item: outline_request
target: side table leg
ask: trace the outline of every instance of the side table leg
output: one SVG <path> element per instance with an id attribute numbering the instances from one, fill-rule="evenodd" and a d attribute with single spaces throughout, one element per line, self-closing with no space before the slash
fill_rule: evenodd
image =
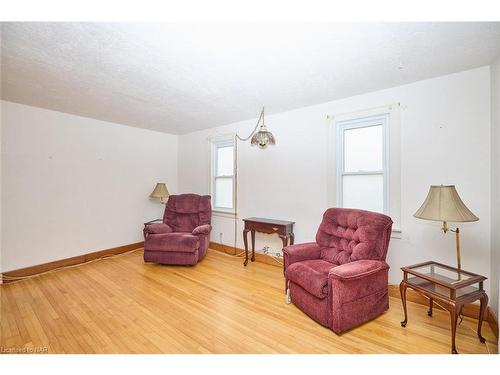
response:
<path id="1" fill-rule="evenodd" d="M 432 317 L 433 311 L 433 298 L 430 298 L 429 301 L 429 305 L 428 316 Z"/>
<path id="2" fill-rule="evenodd" d="M 287 293 L 288 281 L 286 277 L 286 268 L 285 254 L 283 254 L 283 274 L 285 281 L 284 293 L 286 294 Z"/>
<path id="3" fill-rule="evenodd" d="M 293 245 L 294 243 L 294 234 L 292 233 L 290 233 L 290 245 Z"/>
<path id="4" fill-rule="evenodd" d="M 244 266 L 247 266 L 248 262 L 248 240 L 247 235 L 249 230 L 245 229 L 244 228 L 243 234 L 243 238 L 245 250 L 245 255 Z"/>
<path id="5" fill-rule="evenodd" d="M 254 262 L 255 260 L 255 230 L 252 229 L 251 232 L 252 249 L 252 254 L 251 261 Z"/>
<path id="6" fill-rule="evenodd" d="M 457 324 L 458 318 L 458 314 L 460 310 L 460 306 L 454 306 L 450 309 L 451 323 L 451 328 L 452 334 L 451 341 L 452 351 L 451 349 L 452 354 L 458 354 L 455 343 L 456 333 Z"/>
<path id="7" fill-rule="evenodd" d="M 283 248 L 287 247 L 288 239 L 289 238 L 285 235 L 279 235 L 279 236 L 281 239 L 283 244 Z"/>
<path id="8" fill-rule="evenodd" d="M 480 303 L 480 313 L 478 321 L 478 327 L 477 334 L 481 343 L 485 343 L 486 339 L 481 335 L 481 330 L 483 321 L 485 317 L 488 303 L 488 297 L 485 293 L 482 298 L 481 296 Z"/>
<path id="9" fill-rule="evenodd" d="M 407 318 L 407 310 L 406 291 L 407 287 L 405 282 L 403 280 L 400 284 L 399 288 L 400 288 L 401 299 L 403 307 L 404 313 L 404 320 L 400 322 L 402 327 L 406 327 L 408 319 Z"/>

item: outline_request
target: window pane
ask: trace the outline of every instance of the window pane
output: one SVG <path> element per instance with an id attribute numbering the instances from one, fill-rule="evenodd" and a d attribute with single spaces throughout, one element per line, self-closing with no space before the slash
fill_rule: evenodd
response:
<path id="1" fill-rule="evenodd" d="M 383 213 L 383 175 L 355 175 L 353 176 L 343 176 L 343 198 L 342 202 L 344 208 L 356 208 Z"/>
<path id="2" fill-rule="evenodd" d="M 233 208 L 233 178 L 215 178 L 215 207 L 224 208 Z"/>
<path id="3" fill-rule="evenodd" d="M 344 149 L 345 171 L 348 172 L 371 171 L 381 171 L 383 168 L 383 130 L 381 125 L 362 128 L 350 129 L 344 130 Z"/>
<path id="4" fill-rule="evenodd" d="M 217 176 L 224 176 L 233 175 L 233 157 L 234 155 L 233 150 L 233 146 L 223 147 L 217 148 Z"/>

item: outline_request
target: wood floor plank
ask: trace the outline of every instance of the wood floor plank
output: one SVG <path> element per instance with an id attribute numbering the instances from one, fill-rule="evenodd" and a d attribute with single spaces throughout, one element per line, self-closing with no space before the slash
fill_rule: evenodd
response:
<path id="1" fill-rule="evenodd" d="M 141 250 L 134 253 L 0 286 L 0 319 L 1 329 L 0 346 L 7 348 L 27 348 L 46 347 L 50 353 L 352 353 L 450 353 L 450 321 L 447 312 L 435 310 L 433 317 L 428 317 L 424 306 L 408 302 L 409 323 L 405 329 L 399 325 L 402 315 L 401 300 L 390 297 L 390 310 L 372 321 L 339 336 L 314 322 L 295 306 L 284 304 L 282 268 L 260 263 L 252 263 L 247 267 L 242 267 L 242 260 L 211 250 L 203 261 L 193 267 L 144 264 Z M 487 340 L 486 345 L 479 342 L 475 332 L 477 321 L 466 317 L 457 330 L 457 349 L 462 353 L 499 353 L 496 340 L 488 324 L 483 324 L 483 335 Z"/>

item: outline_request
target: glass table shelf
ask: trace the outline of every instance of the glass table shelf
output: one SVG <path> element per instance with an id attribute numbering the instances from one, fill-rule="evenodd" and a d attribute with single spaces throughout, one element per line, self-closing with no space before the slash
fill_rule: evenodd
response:
<path id="1" fill-rule="evenodd" d="M 442 281 L 451 285 L 458 283 L 458 282 L 471 279 L 474 275 L 464 271 L 459 271 L 453 268 L 440 265 L 436 263 L 431 263 L 412 268 L 410 269 L 421 274 L 424 274 L 431 277 Z"/>
<path id="2" fill-rule="evenodd" d="M 413 285 L 418 286 L 428 291 L 433 292 L 440 295 L 444 297 L 450 297 L 450 288 L 422 278 L 417 276 L 413 276 L 408 278 L 408 283 Z M 456 298 L 468 294 L 479 291 L 479 286 L 464 286 L 456 290 Z M 429 274 L 434 278 L 441 280 L 441 281 L 450 282 L 449 280 L 454 280 L 452 279 L 447 280 L 443 277 L 436 277 L 435 275 Z"/>

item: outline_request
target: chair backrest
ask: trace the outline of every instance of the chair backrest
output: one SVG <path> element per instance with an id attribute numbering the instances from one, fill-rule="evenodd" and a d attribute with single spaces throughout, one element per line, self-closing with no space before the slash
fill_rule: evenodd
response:
<path id="1" fill-rule="evenodd" d="M 342 208 L 330 208 L 324 213 L 322 222 L 317 232 L 316 241 L 321 248 L 321 258 L 326 261 L 339 265 L 362 259 L 381 260 L 385 260 L 391 235 L 392 219 L 385 215 L 378 213 L 363 210 Z"/>
<path id="2" fill-rule="evenodd" d="M 211 197 L 208 195 L 201 196 L 196 194 L 182 194 L 178 195 L 170 195 L 166 205 L 163 220 L 167 224 L 176 232 L 190 232 L 197 226 L 211 223 Z"/>

